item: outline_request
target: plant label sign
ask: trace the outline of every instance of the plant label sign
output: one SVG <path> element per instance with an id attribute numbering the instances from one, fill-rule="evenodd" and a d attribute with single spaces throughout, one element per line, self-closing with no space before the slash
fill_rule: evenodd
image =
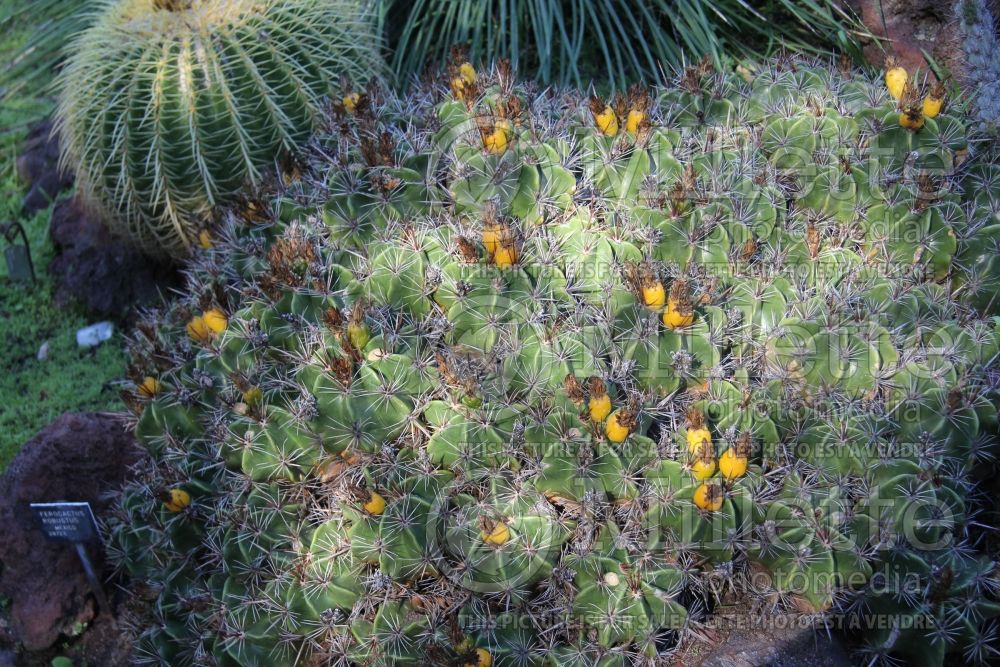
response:
<path id="1" fill-rule="evenodd" d="M 52 541 L 78 543 L 94 542 L 98 540 L 98 532 L 96 522 L 90 505 L 86 502 L 57 502 L 55 503 L 32 503 L 31 508 L 38 519 L 47 538 Z"/>

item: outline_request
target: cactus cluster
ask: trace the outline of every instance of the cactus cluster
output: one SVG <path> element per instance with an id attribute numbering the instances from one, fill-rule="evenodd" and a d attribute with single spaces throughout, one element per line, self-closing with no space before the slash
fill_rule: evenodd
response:
<path id="1" fill-rule="evenodd" d="M 169 665 L 422 665 L 613 666 L 662 664 L 712 610 L 719 577 L 739 589 L 857 622 L 867 663 L 940 665 L 991 659 L 1000 583 L 983 545 L 979 481 L 994 471 L 998 345 L 1000 164 L 949 109 L 908 130 L 881 77 L 786 57 L 747 77 L 692 66 L 664 90 L 631 90 L 608 100 L 519 86 L 506 66 L 478 72 L 457 55 L 440 81 L 400 98 L 373 86 L 334 105 L 328 133 L 317 138 L 299 180 L 247 195 L 227 217 L 225 238 L 191 265 L 187 295 L 141 322 L 132 345 L 130 406 L 154 463 L 126 491 L 108 527 L 114 560 L 157 599 L 136 647 L 140 663 Z"/>
<path id="2" fill-rule="evenodd" d="M 994 18 L 985 0 L 963 0 L 954 4 L 954 9 L 959 27 L 965 59 L 964 77 L 977 92 L 974 102 L 975 114 L 981 122 L 981 129 L 995 135 L 1000 127 L 1000 43 Z"/>
<path id="3" fill-rule="evenodd" d="M 316 130 L 325 97 L 339 87 L 339 76 L 368 77 L 379 70 L 378 43 L 359 2 L 350 0 L 100 0 L 92 25 L 75 39 L 69 60 L 60 75 L 59 122 L 65 150 L 64 161 L 91 200 L 104 212 L 110 224 L 154 255 L 186 255 L 199 244 L 208 245 L 212 210 L 218 205 L 227 205 L 241 186 L 260 182 L 262 172 L 273 166 L 282 153 L 296 150 Z"/>

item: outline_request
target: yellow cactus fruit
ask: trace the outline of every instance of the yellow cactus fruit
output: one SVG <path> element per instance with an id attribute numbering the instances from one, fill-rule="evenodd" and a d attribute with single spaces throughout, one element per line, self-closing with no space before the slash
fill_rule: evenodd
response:
<path id="1" fill-rule="evenodd" d="M 464 84 L 474 84 L 477 80 L 477 74 L 472 64 L 468 62 L 463 62 L 458 69 L 459 75 Z"/>
<path id="2" fill-rule="evenodd" d="M 626 116 L 625 125 L 626 132 L 636 136 L 646 123 L 648 110 L 650 105 L 650 96 L 648 91 L 638 83 L 630 87 L 626 98 L 619 97 L 616 103 L 618 113 Z M 629 109 L 626 115 L 625 108 Z"/>
<path id="3" fill-rule="evenodd" d="M 693 454 L 690 466 L 693 476 L 699 481 L 707 479 L 715 474 L 717 468 L 717 464 L 714 455 L 714 446 L 704 441 Z"/>
<path id="4" fill-rule="evenodd" d="M 485 543 L 499 546 L 504 544 L 510 540 L 510 531 L 506 523 L 499 521 L 494 522 L 486 520 L 483 523 L 481 531 L 481 537 Z"/>
<path id="5" fill-rule="evenodd" d="M 723 477 L 728 480 L 732 480 L 741 477 L 746 473 L 748 466 L 748 458 L 737 453 L 734 448 L 729 448 L 720 456 L 718 466 L 720 472 Z"/>
<path id="6" fill-rule="evenodd" d="M 256 405 L 260 403 L 263 397 L 263 391 L 258 387 L 251 387 L 242 393 L 243 402 L 250 406 Z"/>
<path id="7" fill-rule="evenodd" d="M 660 309 L 666 302 L 666 291 L 662 282 L 651 275 L 646 277 L 641 287 L 643 304 L 653 309 Z"/>
<path id="8" fill-rule="evenodd" d="M 468 662 L 464 663 L 464 667 L 492 667 L 493 662 L 493 658 L 490 652 L 486 649 L 479 647 L 475 648 L 476 662 Z"/>
<path id="9" fill-rule="evenodd" d="M 199 246 L 203 249 L 209 249 L 213 246 L 211 233 L 207 230 L 203 230 L 199 233 L 198 238 Z"/>
<path id="10" fill-rule="evenodd" d="M 935 118 L 941 111 L 943 106 L 945 94 L 944 86 L 939 83 L 934 85 L 923 101 L 922 110 L 924 117 L 929 118 Z"/>
<path id="11" fill-rule="evenodd" d="M 618 120 L 611 106 L 605 105 L 603 109 L 598 113 L 594 113 L 595 124 L 599 131 L 606 136 L 613 136 L 617 135 L 619 128 Z"/>
<path id="12" fill-rule="evenodd" d="M 356 112 L 357 105 L 360 99 L 360 93 L 353 92 L 345 95 L 342 99 L 342 103 L 346 111 L 352 114 Z"/>
<path id="13" fill-rule="evenodd" d="M 663 314 L 662 321 L 668 328 L 673 329 L 683 328 L 691 325 L 695 318 L 694 310 L 687 283 L 684 279 L 676 279 L 671 286 L 667 301 L 667 306 Z"/>
<path id="14" fill-rule="evenodd" d="M 900 126 L 912 131 L 916 131 L 922 128 L 924 124 L 923 106 L 918 93 L 914 86 L 907 82 L 902 96 L 900 99 L 900 105 L 901 111 L 899 119 Z"/>
<path id="15" fill-rule="evenodd" d="M 650 264 L 646 262 L 638 263 L 626 262 L 624 268 L 624 277 L 631 290 L 642 302 L 646 306 L 655 310 L 661 309 L 666 302 L 666 291 L 662 282 L 658 277 L 656 269 Z"/>
<path id="16" fill-rule="evenodd" d="M 501 245 L 492 256 L 492 263 L 499 268 L 507 268 L 512 266 L 518 262 L 519 257 L 517 249 L 512 245 Z"/>
<path id="17" fill-rule="evenodd" d="M 704 418 L 704 414 L 696 408 L 692 408 L 688 413 L 687 418 L 687 432 L 686 437 L 689 453 L 696 453 L 704 442 L 711 445 L 712 441 L 711 433 L 705 425 Z"/>
<path id="18" fill-rule="evenodd" d="M 622 442 L 628 437 L 635 425 L 635 419 L 629 410 L 623 408 L 612 413 L 607 419 L 605 423 L 605 433 L 608 439 L 612 442 L 618 443 Z"/>
<path id="19" fill-rule="evenodd" d="M 702 483 L 695 491 L 693 497 L 693 502 L 699 509 L 711 512 L 718 511 L 723 506 L 724 494 L 720 485 L 716 483 Z"/>
<path id="20" fill-rule="evenodd" d="M 190 320 L 186 326 L 186 330 L 189 337 L 196 342 L 202 343 L 210 341 L 212 337 L 212 330 L 206 322 L 203 316 L 196 316 Z"/>
<path id="21" fill-rule="evenodd" d="M 183 489 L 179 488 L 174 488 L 167 491 L 164 501 L 164 505 L 167 510 L 174 513 L 179 513 L 191 504 L 191 499 L 189 493 Z"/>
<path id="22" fill-rule="evenodd" d="M 902 127 L 912 131 L 916 131 L 922 128 L 924 124 L 924 115 L 918 110 L 914 112 L 905 111 L 900 114 L 899 123 Z"/>
<path id="23" fill-rule="evenodd" d="M 894 58 L 887 58 L 886 65 L 885 81 L 889 93 L 893 98 L 899 100 L 903 95 L 909 76 L 906 70 L 897 64 Z"/>
<path id="24" fill-rule="evenodd" d="M 607 136 L 614 136 L 618 134 L 619 128 L 619 122 L 617 114 L 610 104 L 607 104 L 599 98 L 595 96 L 591 96 L 588 101 L 588 107 L 594 119 L 595 125 L 599 132 Z"/>
<path id="25" fill-rule="evenodd" d="M 494 210 L 488 207 L 484 212 L 484 222 L 482 236 L 483 244 L 489 257 L 489 261 L 500 268 L 505 268 L 516 264 L 519 259 L 518 245 L 516 235 L 513 228 L 509 224 L 497 221 Z"/>
<path id="26" fill-rule="evenodd" d="M 348 341 L 355 349 L 360 351 L 364 350 L 370 340 L 371 336 L 370 331 L 365 320 L 365 309 L 362 303 L 357 303 L 352 309 L 347 328 L 347 333 Z"/>
<path id="27" fill-rule="evenodd" d="M 161 384 L 155 377 L 148 376 L 143 379 L 143 381 L 138 385 L 137 390 L 140 395 L 146 398 L 152 398 L 161 390 Z"/>
<path id="28" fill-rule="evenodd" d="M 207 311 L 203 315 L 203 319 L 205 324 L 213 333 L 217 334 L 225 331 L 228 325 L 228 320 L 226 316 L 221 310 L 213 308 Z"/>
<path id="29" fill-rule="evenodd" d="M 725 479 L 730 480 L 736 479 L 747 473 L 749 456 L 752 450 L 750 435 L 747 433 L 742 433 L 737 438 L 733 445 L 729 448 L 720 456 L 718 465 L 720 472 Z"/>
<path id="30" fill-rule="evenodd" d="M 386 506 L 386 502 L 383 496 L 376 492 L 369 492 L 370 497 L 368 501 L 364 503 L 363 507 L 366 512 L 373 515 L 381 515 L 384 511 Z"/>
<path id="31" fill-rule="evenodd" d="M 657 282 L 650 286 L 643 287 L 642 295 L 644 304 L 648 307 L 656 309 L 663 306 L 666 298 L 664 285 L 660 282 Z"/>
<path id="32" fill-rule="evenodd" d="M 482 237 L 482 241 L 487 254 L 491 256 L 496 253 L 497 249 L 500 247 L 501 241 L 506 235 L 504 227 L 498 223 L 493 221 L 488 221 L 484 226 Z"/>
<path id="33" fill-rule="evenodd" d="M 611 400 L 604 383 L 600 378 L 595 376 L 590 378 L 589 383 L 589 387 L 590 397 L 588 403 L 588 409 L 591 420 L 595 422 L 602 422 L 607 418 L 611 411 Z"/>
<path id="34" fill-rule="evenodd" d="M 484 148 L 490 153 L 499 155 L 506 151 L 513 135 L 513 127 L 510 121 L 503 119 L 495 121 L 491 130 L 485 129 L 481 130 Z"/>
<path id="35" fill-rule="evenodd" d="M 631 109 L 628 114 L 626 122 L 626 131 L 631 134 L 636 134 L 646 117 L 645 112 L 637 109 Z"/>

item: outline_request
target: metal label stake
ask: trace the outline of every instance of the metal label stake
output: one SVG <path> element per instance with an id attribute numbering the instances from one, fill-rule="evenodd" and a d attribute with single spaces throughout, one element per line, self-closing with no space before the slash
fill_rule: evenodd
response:
<path id="1" fill-rule="evenodd" d="M 85 547 L 86 542 L 100 542 L 96 521 L 89 503 L 85 502 L 57 502 L 53 503 L 32 503 L 30 507 L 39 521 L 47 539 L 54 542 L 73 543 L 91 588 L 96 596 L 101 612 L 110 614 L 111 610 L 100 581 L 97 576 Z"/>

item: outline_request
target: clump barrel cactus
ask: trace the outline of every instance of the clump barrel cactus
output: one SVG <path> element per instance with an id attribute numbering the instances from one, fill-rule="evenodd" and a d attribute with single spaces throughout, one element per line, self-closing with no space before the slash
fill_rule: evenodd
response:
<path id="1" fill-rule="evenodd" d="M 359 3 L 347 0 L 103 0 L 91 27 L 78 36 L 60 79 L 59 121 L 65 146 L 65 160 L 92 201 L 104 209 L 110 222 L 153 254 L 186 255 L 197 243 L 211 243 L 204 234 L 214 205 L 227 204 L 242 185 L 259 182 L 262 172 L 305 143 L 317 127 L 326 95 L 341 92 L 340 76 L 364 80 L 379 72 L 377 43 Z"/>
<path id="2" fill-rule="evenodd" d="M 715 606 L 719 580 L 784 604 L 858 620 L 866 662 L 942 665 L 957 659 L 985 663 L 993 654 L 998 585 L 994 563 L 976 549 L 983 537 L 976 483 L 991 472 L 996 451 L 997 263 L 1000 165 L 947 107 L 908 130 L 881 77 L 785 58 L 747 79 L 693 66 L 666 90 L 631 90 L 608 100 L 519 88 L 506 67 L 477 72 L 457 55 L 441 82 L 401 99 L 374 89 L 337 106 L 301 181 L 284 190 L 253 192 L 228 216 L 225 240 L 191 266 L 189 295 L 140 324 L 132 349 L 136 432 L 155 462 L 126 492 L 108 527 L 116 561 L 157 598 L 137 648 L 141 662 L 175 665 L 661 665 Z"/>

